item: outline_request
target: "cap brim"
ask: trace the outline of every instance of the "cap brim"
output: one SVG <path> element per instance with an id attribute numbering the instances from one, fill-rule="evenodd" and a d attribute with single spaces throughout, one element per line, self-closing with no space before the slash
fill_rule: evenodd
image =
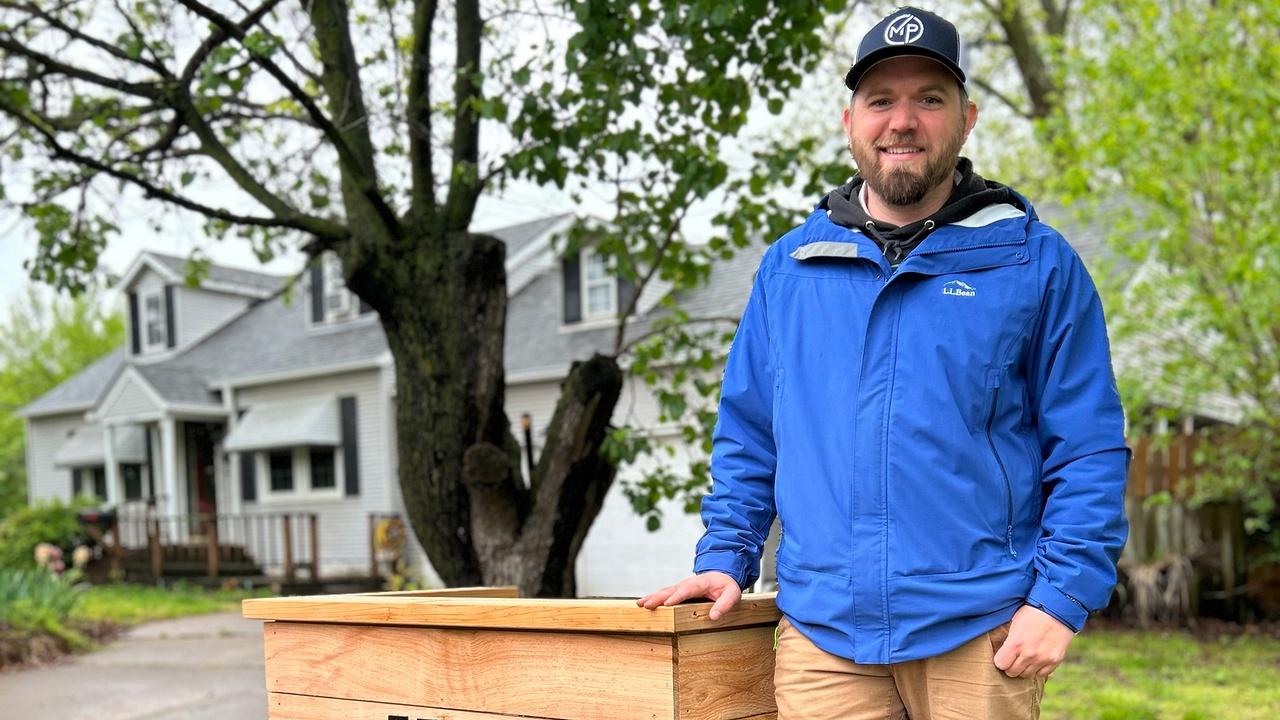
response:
<path id="1" fill-rule="evenodd" d="M 896 57 L 913 56 L 924 57 L 935 61 L 942 65 L 956 77 L 962 85 L 966 83 L 966 79 L 964 71 L 943 54 L 924 47 L 908 45 L 901 45 L 881 48 L 869 54 L 853 65 L 846 75 L 845 80 L 848 90 L 855 91 L 860 80 L 873 68 L 882 62 Z"/>

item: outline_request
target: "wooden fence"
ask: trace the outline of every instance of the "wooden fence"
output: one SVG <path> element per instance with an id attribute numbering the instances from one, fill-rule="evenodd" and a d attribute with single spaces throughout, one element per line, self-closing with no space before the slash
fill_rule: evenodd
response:
<path id="1" fill-rule="evenodd" d="M 1246 566 L 1243 510 L 1239 503 L 1213 502 L 1192 509 L 1188 501 L 1196 491 L 1197 473 L 1194 458 L 1198 435 L 1178 434 L 1165 443 L 1158 443 L 1148 436 L 1130 439 L 1133 452 L 1125 503 L 1130 526 L 1130 536 L 1119 565 L 1122 585 L 1118 590 L 1118 602 L 1140 623 L 1161 621 L 1193 624 L 1195 616 L 1212 615 L 1234 620 L 1245 620 Z"/>

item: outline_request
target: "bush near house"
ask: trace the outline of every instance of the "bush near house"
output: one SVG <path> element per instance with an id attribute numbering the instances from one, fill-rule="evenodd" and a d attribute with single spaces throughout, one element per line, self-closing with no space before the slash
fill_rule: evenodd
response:
<path id="1" fill-rule="evenodd" d="M 81 597 L 81 590 L 67 579 L 57 576 L 45 568 L 20 569 L 0 568 L 0 668 L 23 664 L 47 662 L 66 653 L 93 647 L 93 637 L 101 637 L 106 629 L 72 620 L 71 615 Z"/>
<path id="2" fill-rule="evenodd" d="M 65 558 L 70 558 L 75 547 L 86 541 L 86 535 L 76 515 L 79 505 L 68 505 L 55 500 L 19 510 L 0 522 L 0 569 L 22 570 L 36 568 L 35 547 L 41 543 L 49 543 L 60 548 Z"/>

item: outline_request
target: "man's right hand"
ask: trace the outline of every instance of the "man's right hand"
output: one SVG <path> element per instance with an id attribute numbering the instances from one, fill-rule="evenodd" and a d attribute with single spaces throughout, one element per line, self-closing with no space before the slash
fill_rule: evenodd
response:
<path id="1" fill-rule="evenodd" d="M 692 598 L 703 598 L 715 601 L 709 615 L 711 620 L 718 620 L 736 604 L 741 596 L 741 589 L 736 581 L 726 574 L 715 571 L 709 571 L 688 577 L 675 584 L 649 594 L 637 600 L 637 605 L 651 610 L 661 606 L 671 606 Z"/>

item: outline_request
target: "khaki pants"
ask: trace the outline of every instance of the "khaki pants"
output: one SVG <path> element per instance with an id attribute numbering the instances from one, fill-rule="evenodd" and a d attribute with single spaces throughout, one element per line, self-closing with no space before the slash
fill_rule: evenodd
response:
<path id="1" fill-rule="evenodd" d="M 1008 634 L 1008 623 L 984 634 L 947 653 L 930 658 L 893 664 L 860 664 L 822 651 L 783 618 L 780 625 L 774 680 L 779 720 L 1016 720 L 1037 719 L 1044 686 L 1043 678 L 1010 678 L 994 666 L 994 655 Z"/>

